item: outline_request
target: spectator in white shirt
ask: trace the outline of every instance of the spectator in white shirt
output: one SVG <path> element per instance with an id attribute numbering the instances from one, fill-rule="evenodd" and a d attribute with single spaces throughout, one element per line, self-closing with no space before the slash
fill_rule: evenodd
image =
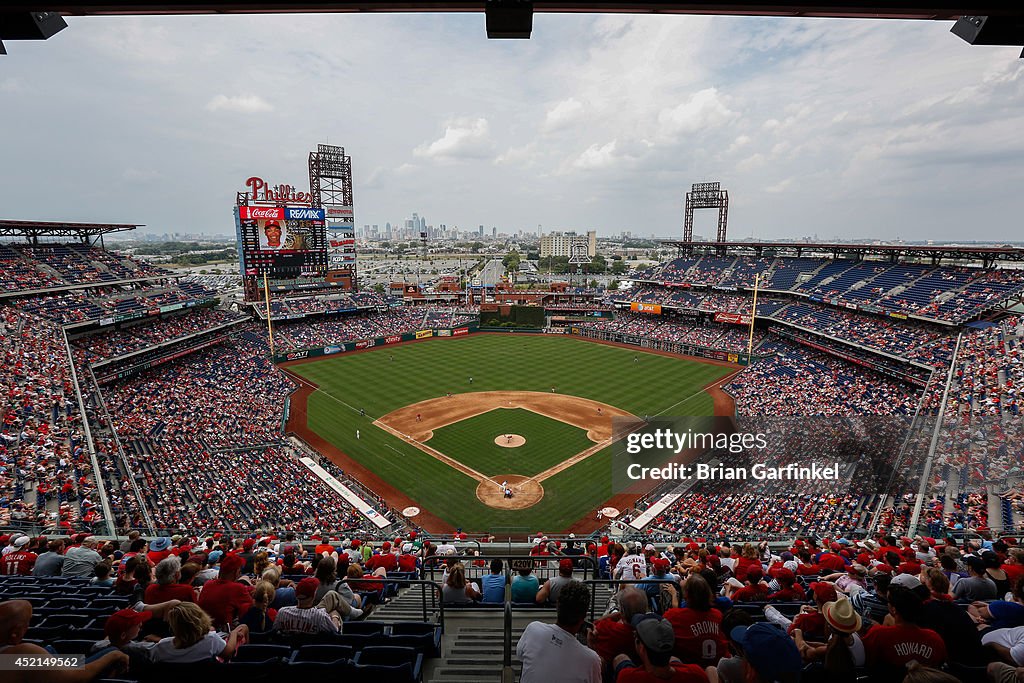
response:
<path id="1" fill-rule="evenodd" d="M 575 580 L 562 587 L 558 600 L 556 624 L 547 624 L 535 621 L 528 625 L 519 640 L 516 653 L 522 664 L 520 683 L 601 683 L 601 660 L 597 653 L 579 642 L 577 635 L 584 623 L 590 601 L 590 591 L 586 585 Z"/>

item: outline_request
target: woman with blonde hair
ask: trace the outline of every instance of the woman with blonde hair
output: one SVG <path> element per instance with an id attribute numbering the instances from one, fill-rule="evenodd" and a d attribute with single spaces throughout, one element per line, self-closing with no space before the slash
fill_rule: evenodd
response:
<path id="1" fill-rule="evenodd" d="M 253 605 L 246 614 L 241 617 L 240 622 L 249 627 L 250 632 L 265 633 L 271 631 L 277 610 L 270 607 L 274 599 L 275 591 L 274 585 L 268 581 L 261 581 L 256 584 L 253 593 Z"/>
<path id="2" fill-rule="evenodd" d="M 483 596 L 474 584 L 466 581 L 464 564 L 456 563 L 450 569 L 446 580 L 442 588 L 442 596 L 444 604 L 468 604 L 479 600 Z"/>
<path id="3" fill-rule="evenodd" d="M 167 612 L 166 619 L 173 635 L 158 642 L 151 651 L 152 662 L 191 663 L 209 661 L 217 657 L 228 659 L 234 655 L 238 647 L 246 641 L 250 629 L 244 624 L 237 627 L 225 638 L 212 630 L 212 621 L 204 610 L 194 603 L 181 603 Z"/>

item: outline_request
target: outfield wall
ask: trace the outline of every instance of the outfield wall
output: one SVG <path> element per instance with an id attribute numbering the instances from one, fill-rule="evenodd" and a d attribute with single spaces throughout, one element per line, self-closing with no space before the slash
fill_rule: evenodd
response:
<path id="1" fill-rule="evenodd" d="M 432 329 L 424 329 L 412 332 L 375 338 L 344 342 L 319 347 L 315 347 L 274 355 L 274 361 L 278 363 L 296 360 L 329 356 L 342 353 L 435 337 L 458 337 L 478 331 L 478 323 L 471 323 L 466 325 L 453 328 Z"/>
<path id="2" fill-rule="evenodd" d="M 615 342 L 637 346 L 646 349 L 669 352 L 676 354 L 728 362 L 745 366 L 762 357 L 757 354 L 738 353 L 719 349 L 715 349 L 689 344 L 664 340 L 660 340 L 614 332 L 584 328 L 577 326 L 569 326 L 569 333 L 580 337 Z"/>

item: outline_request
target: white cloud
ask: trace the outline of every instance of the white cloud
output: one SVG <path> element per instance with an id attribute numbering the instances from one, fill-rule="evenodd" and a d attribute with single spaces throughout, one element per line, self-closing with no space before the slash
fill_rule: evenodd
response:
<path id="1" fill-rule="evenodd" d="M 583 103 L 571 97 L 560 102 L 547 112 L 543 126 L 544 131 L 555 131 L 571 125 L 577 122 L 582 118 L 584 111 Z"/>
<path id="2" fill-rule="evenodd" d="M 489 124 L 486 118 L 459 118 L 451 120 L 446 124 L 444 135 L 432 142 L 422 144 L 413 150 L 415 156 L 438 160 L 473 159 L 489 156 L 492 146 L 490 135 Z"/>
<path id="3" fill-rule="evenodd" d="M 572 165 L 573 168 L 581 170 L 598 170 L 608 168 L 620 162 L 615 155 L 617 143 L 615 139 L 603 145 L 595 143 L 576 158 Z"/>
<path id="4" fill-rule="evenodd" d="M 701 90 L 693 95 L 686 101 L 673 108 L 662 109 L 658 115 L 658 122 L 662 132 L 667 136 L 674 137 L 721 126 L 736 119 L 739 115 L 728 108 L 716 88 L 712 87 Z"/>
<path id="5" fill-rule="evenodd" d="M 219 94 L 206 103 L 206 109 L 210 111 L 223 111 L 241 113 L 252 113 L 270 111 L 273 109 L 272 105 L 258 95 L 240 95 L 228 96 L 223 94 Z"/>

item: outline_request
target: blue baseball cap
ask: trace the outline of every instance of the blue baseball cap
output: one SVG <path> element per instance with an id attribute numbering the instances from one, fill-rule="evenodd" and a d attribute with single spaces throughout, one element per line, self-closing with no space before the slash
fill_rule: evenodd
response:
<path id="1" fill-rule="evenodd" d="M 730 633 L 730 638 L 742 648 L 744 656 L 762 680 L 773 681 L 788 677 L 798 676 L 802 672 L 803 662 L 795 642 L 779 627 L 770 623 L 758 623 L 751 626 L 736 626 Z"/>
<path id="2" fill-rule="evenodd" d="M 212 565 L 218 563 L 221 559 L 224 553 L 220 550 L 214 550 L 209 553 L 208 558 L 208 564 Z"/>

